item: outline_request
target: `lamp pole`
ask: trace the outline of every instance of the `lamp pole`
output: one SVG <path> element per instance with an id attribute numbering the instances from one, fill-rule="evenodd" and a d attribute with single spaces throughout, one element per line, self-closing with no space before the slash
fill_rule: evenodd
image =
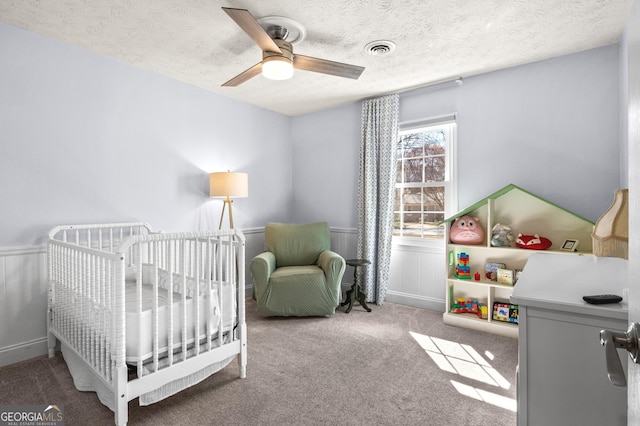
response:
<path id="1" fill-rule="evenodd" d="M 227 198 L 223 200 L 223 207 L 219 225 L 219 229 L 221 229 L 225 210 L 225 208 L 228 203 L 229 211 L 229 219 L 230 229 L 234 228 L 233 222 L 232 211 L 232 206 L 233 200 L 231 200 L 227 195 Z"/>

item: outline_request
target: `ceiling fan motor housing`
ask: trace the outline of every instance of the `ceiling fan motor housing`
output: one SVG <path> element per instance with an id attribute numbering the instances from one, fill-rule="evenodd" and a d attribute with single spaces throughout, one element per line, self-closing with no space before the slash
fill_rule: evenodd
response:
<path id="1" fill-rule="evenodd" d="M 280 58 L 284 57 L 289 61 L 293 61 L 293 52 L 291 43 L 288 42 L 282 39 L 273 39 L 280 49 L 282 53 L 274 52 L 267 51 L 267 50 L 263 51 L 263 61 L 271 60 L 268 58 L 276 57 Z"/>

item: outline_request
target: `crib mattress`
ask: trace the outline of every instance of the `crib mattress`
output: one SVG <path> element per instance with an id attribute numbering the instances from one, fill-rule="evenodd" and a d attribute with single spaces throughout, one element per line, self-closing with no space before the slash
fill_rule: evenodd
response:
<path id="1" fill-rule="evenodd" d="M 193 298 L 189 297 L 183 302 L 181 294 L 173 292 L 173 300 L 170 305 L 168 289 L 158 288 L 158 341 L 159 355 L 166 354 L 169 349 L 169 334 L 173 335 L 172 346 L 174 350 L 182 346 L 183 322 L 183 315 L 186 310 L 186 328 L 185 339 L 187 344 L 195 343 L 195 303 L 199 305 L 199 340 L 205 338 L 208 330 L 210 337 L 218 332 L 221 310 L 223 317 L 223 331 L 230 330 L 233 326 L 233 319 L 235 315 L 235 306 L 231 285 L 227 284 L 223 286 L 223 303 L 220 304 L 217 290 L 211 291 L 213 296 L 210 305 L 208 299 L 208 295 L 201 295 L 197 303 Z M 153 320 L 154 291 L 152 285 L 142 285 L 142 311 L 138 307 L 138 291 L 137 286 L 133 281 L 125 284 L 126 336 L 126 362 L 133 362 L 143 361 L 153 356 L 153 341 L 154 337 Z M 171 312 L 173 316 L 173 331 L 170 332 Z"/>

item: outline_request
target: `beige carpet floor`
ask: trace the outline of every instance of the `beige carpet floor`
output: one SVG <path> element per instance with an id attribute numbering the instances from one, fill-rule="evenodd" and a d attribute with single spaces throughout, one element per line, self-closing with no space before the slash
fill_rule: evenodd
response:
<path id="1" fill-rule="evenodd" d="M 247 301 L 248 344 L 248 378 L 240 379 L 236 362 L 195 386 L 153 405 L 140 407 L 136 399 L 129 403 L 129 425 L 453 425 L 495 426 L 515 425 L 517 340 L 444 325 L 440 313 L 391 303 L 372 307 L 371 314 L 356 306 L 348 315 L 340 307 L 335 316 L 324 318 L 263 318 L 258 315 L 255 303 L 250 297 Z M 64 407 L 65 425 L 114 425 L 113 413 L 101 404 L 94 393 L 76 391 L 62 356 L 58 354 L 55 358 L 41 357 L 0 368 L 0 404 L 58 404 Z"/>

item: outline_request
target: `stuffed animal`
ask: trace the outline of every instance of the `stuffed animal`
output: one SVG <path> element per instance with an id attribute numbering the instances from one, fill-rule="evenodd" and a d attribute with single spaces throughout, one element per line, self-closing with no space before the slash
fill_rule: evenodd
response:
<path id="1" fill-rule="evenodd" d="M 511 228 L 509 226 L 498 223 L 492 228 L 491 246 L 498 247 L 513 247 L 514 245 L 515 237 L 513 236 Z"/>
<path id="2" fill-rule="evenodd" d="M 537 234 L 531 235 L 527 235 L 519 234 L 516 240 L 516 245 L 521 248 L 527 249 L 538 250 L 545 250 L 551 247 L 552 243 L 548 238 L 542 237 Z"/>
<path id="3" fill-rule="evenodd" d="M 450 233 L 450 239 L 452 243 L 475 245 L 481 244 L 484 239 L 484 231 L 477 217 L 465 216 L 456 219 L 452 225 Z"/>

